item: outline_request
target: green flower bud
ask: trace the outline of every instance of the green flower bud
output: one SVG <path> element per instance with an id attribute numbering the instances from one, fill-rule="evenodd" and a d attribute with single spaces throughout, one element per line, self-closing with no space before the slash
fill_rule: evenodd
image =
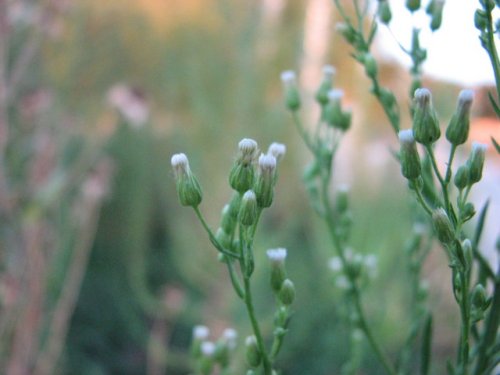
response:
<path id="1" fill-rule="evenodd" d="M 325 107 L 324 116 L 325 121 L 330 125 L 341 130 L 345 131 L 349 129 L 351 123 L 351 119 L 352 115 L 350 111 L 343 111 L 342 108 L 341 101 L 344 95 L 343 90 L 337 89 L 333 89 L 328 92 L 328 103 Z"/>
<path id="2" fill-rule="evenodd" d="M 240 208 L 241 200 L 241 195 L 237 193 L 235 193 L 229 203 L 229 212 L 228 212 L 232 219 L 236 221 L 237 220 Z"/>
<path id="3" fill-rule="evenodd" d="M 431 18 L 431 22 L 430 27 L 432 31 L 435 31 L 440 28 L 442 21 L 442 17 L 444 5 L 444 0 L 432 0 L 426 9 L 427 14 L 432 17 Z"/>
<path id="4" fill-rule="evenodd" d="M 462 251 L 462 257 L 465 263 L 464 265 L 466 270 L 470 270 L 472 266 L 473 262 L 473 254 L 471 241 L 468 239 L 466 239 L 462 242 L 460 250 Z"/>
<path id="5" fill-rule="evenodd" d="M 190 169 L 188 160 L 185 154 L 180 153 L 172 156 L 171 160 L 171 164 L 174 170 L 177 190 L 180 202 L 184 206 L 189 206 L 196 207 L 202 202 L 202 193 L 201 188 L 196 178 L 192 173 Z"/>
<path id="6" fill-rule="evenodd" d="M 465 143 L 467 139 L 469 134 L 470 122 L 470 109 L 472 104 L 473 98 L 473 90 L 462 90 L 459 95 L 458 101 L 457 108 L 451 119 L 446 132 L 446 137 L 450 143 L 457 146 Z"/>
<path id="7" fill-rule="evenodd" d="M 464 222 L 471 219 L 475 214 L 476 212 L 474 205 L 471 203 L 469 202 L 465 204 L 465 205 L 460 213 L 462 221 Z"/>
<path id="8" fill-rule="evenodd" d="M 284 264 L 287 255 L 287 251 L 285 248 L 267 249 L 267 255 L 271 263 L 271 273 L 270 282 L 272 290 L 278 294 L 286 277 L 285 265 Z"/>
<path id="9" fill-rule="evenodd" d="M 357 37 L 357 33 L 355 29 L 351 26 L 349 24 L 343 23 L 338 23 L 336 26 L 336 30 L 341 33 L 341 34 L 349 44 L 353 45 L 356 44 L 358 38 Z"/>
<path id="10" fill-rule="evenodd" d="M 214 358 L 216 347 L 214 343 L 207 341 L 201 344 L 201 352 L 202 356 L 200 362 L 200 370 L 203 375 L 211 375 L 214 365 Z"/>
<path id="11" fill-rule="evenodd" d="M 362 57 L 362 62 L 364 65 L 367 76 L 373 79 L 375 79 L 377 75 L 378 70 L 377 65 L 377 63 L 373 56 L 369 53 L 365 53 Z"/>
<path id="12" fill-rule="evenodd" d="M 469 184 L 469 170 L 467 166 L 463 165 L 458 168 L 455 175 L 454 179 L 454 183 L 457 188 L 461 190 L 468 186 Z"/>
<path id="13" fill-rule="evenodd" d="M 377 14 L 380 20 L 383 24 L 388 25 L 390 22 L 392 18 L 392 13 L 389 4 L 388 0 L 379 0 L 378 3 Z"/>
<path id="14" fill-rule="evenodd" d="M 408 129 L 409 130 L 401 130 L 398 134 L 399 139 L 400 143 L 400 155 L 401 171 L 404 177 L 410 180 L 414 180 L 418 178 L 421 174 L 421 167 L 420 160 L 412 130 Z"/>
<path id="15" fill-rule="evenodd" d="M 255 173 L 252 163 L 258 151 L 257 144 L 253 139 L 244 139 L 240 141 L 238 146 L 239 150 L 238 156 L 231 170 L 229 177 L 229 182 L 232 188 L 240 193 L 243 193 L 252 187 L 253 183 L 254 183 Z"/>
<path id="16" fill-rule="evenodd" d="M 227 233 L 233 233 L 236 225 L 236 221 L 231 214 L 231 209 L 229 204 L 226 204 L 223 208 L 221 214 L 221 222 L 220 227 Z"/>
<path id="17" fill-rule="evenodd" d="M 289 279 L 285 279 L 282 284 L 281 288 L 279 292 L 279 299 L 282 304 L 288 306 L 292 304 L 295 298 L 295 293 L 296 295 L 295 288 L 293 282 Z"/>
<path id="18" fill-rule="evenodd" d="M 239 215 L 239 220 L 242 225 L 247 226 L 253 225 L 256 221 L 257 217 L 257 201 L 256 196 L 253 190 L 248 190 L 243 196 L 242 198 Z"/>
<path id="19" fill-rule="evenodd" d="M 471 299 L 473 307 L 474 307 L 481 310 L 485 308 L 488 305 L 486 292 L 484 288 L 481 284 L 477 284 L 474 288 L 472 292 L 472 296 Z"/>
<path id="20" fill-rule="evenodd" d="M 488 21 L 488 17 L 486 13 L 482 10 L 481 9 L 477 9 L 474 14 L 474 22 L 475 26 L 478 30 L 483 31 L 486 29 Z"/>
<path id="21" fill-rule="evenodd" d="M 342 185 L 344 186 L 339 186 L 337 191 L 336 198 L 336 207 L 338 212 L 340 213 L 344 213 L 348 210 L 349 206 L 349 187 L 346 185 Z"/>
<path id="22" fill-rule="evenodd" d="M 226 233 L 222 228 L 218 228 L 216 232 L 215 237 L 218 243 L 224 247 L 226 249 L 230 249 L 231 247 L 231 238 L 230 234 Z"/>
<path id="23" fill-rule="evenodd" d="M 486 144 L 482 144 L 475 142 L 472 145 L 472 150 L 467 162 L 467 164 L 469 171 L 469 183 L 473 184 L 480 181 L 482 177 L 482 172 L 484 164 L 486 150 L 487 148 Z"/>
<path id="24" fill-rule="evenodd" d="M 246 352 L 246 356 L 247 362 L 251 367 L 255 368 L 259 366 L 261 362 L 262 359 L 262 355 L 260 351 L 258 346 L 256 337 L 252 335 L 253 336 L 248 336 L 245 341 Z"/>
<path id="25" fill-rule="evenodd" d="M 330 65 L 325 65 L 323 68 L 323 75 L 321 83 L 316 93 L 315 97 L 318 103 L 323 106 L 328 103 L 328 98 L 327 94 L 331 89 L 333 78 L 336 71 L 334 67 Z"/>
<path id="26" fill-rule="evenodd" d="M 455 239 L 454 232 L 452 225 L 446 212 L 443 208 L 437 208 L 433 213 L 432 218 L 435 231 L 440 242 L 444 245 L 451 245 Z"/>
<path id="27" fill-rule="evenodd" d="M 256 195 L 257 201 L 259 207 L 264 208 L 268 207 L 272 204 L 274 193 L 275 176 L 276 162 L 276 158 L 270 154 L 266 155 L 262 154 L 259 158 L 259 171 L 255 186 L 254 191 Z"/>
<path id="28" fill-rule="evenodd" d="M 285 103 L 286 107 L 292 111 L 296 111 L 301 107 L 301 102 L 299 92 L 297 86 L 296 74 L 292 71 L 286 71 L 281 74 L 281 79 L 283 83 L 284 89 L 285 99 Z"/>
<path id="29" fill-rule="evenodd" d="M 209 336 L 209 331 L 208 327 L 202 325 L 198 325 L 193 328 L 193 340 L 191 346 L 191 351 L 194 358 L 198 358 L 202 355 L 201 348 L 201 344 L 207 340 Z"/>
<path id="30" fill-rule="evenodd" d="M 441 133 L 437 116 L 432 104 L 432 97 L 430 91 L 425 88 L 420 88 L 415 91 L 414 100 L 413 132 L 413 135 L 416 141 L 425 145 L 430 145 L 439 139 Z"/>
<path id="31" fill-rule="evenodd" d="M 421 5 L 421 1 L 419 0 L 406 0 L 406 6 L 409 11 L 414 12 L 419 9 Z"/>
<path id="32" fill-rule="evenodd" d="M 284 327 L 286 324 L 289 317 L 289 314 L 288 307 L 284 306 L 280 306 L 276 311 L 274 317 L 274 325 L 277 327 Z"/>

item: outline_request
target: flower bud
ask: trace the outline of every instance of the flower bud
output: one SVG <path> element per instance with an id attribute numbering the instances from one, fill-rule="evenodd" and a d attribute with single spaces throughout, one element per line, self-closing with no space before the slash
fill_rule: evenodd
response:
<path id="1" fill-rule="evenodd" d="M 458 168 L 455 175 L 454 179 L 454 183 L 457 188 L 461 190 L 468 186 L 469 184 L 469 176 L 470 174 L 467 165 L 463 165 Z"/>
<path id="2" fill-rule="evenodd" d="M 274 326 L 277 327 L 284 327 L 286 324 L 289 317 L 289 311 L 288 307 L 284 306 L 279 306 L 276 311 L 274 317 Z"/>
<path id="3" fill-rule="evenodd" d="M 283 144 L 275 142 L 273 142 L 269 147 L 267 153 L 268 155 L 272 155 L 278 162 L 282 160 L 286 152 L 286 146 Z"/>
<path id="4" fill-rule="evenodd" d="M 289 279 L 285 279 L 282 284 L 279 293 L 279 299 L 282 304 L 288 306 L 292 304 L 295 298 L 295 293 L 296 295 L 295 288 L 293 282 Z"/>
<path id="5" fill-rule="evenodd" d="M 324 105 L 328 103 L 328 98 L 327 94 L 331 89 L 333 78 L 336 71 L 334 67 L 330 65 L 325 65 L 323 68 L 323 75 L 321 83 L 316 93 L 315 97 L 317 101 L 320 105 Z"/>
<path id="6" fill-rule="evenodd" d="M 232 216 L 230 212 L 230 205 L 226 204 L 223 208 L 221 212 L 221 222 L 220 227 L 227 233 L 233 233 L 234 230 L 236 225 L 236 221 Z"/>
<path id="7" fill-rule="evenodd" d="M 446 212 L 443 208 L 437 208 L 433 213 L 432 218 L 435 231 L 440 242 L 444 245 L 451 245 L 455 238 L 454 231 L 451 223 Z"/>
<path id="8" fill-rule="evenodd" d="M 472 104 L 473 98 L 473 90 L 462 90 L 459 95 L 458 101 L 457 108 L 451 119 L 446 132 L 446 137 L 450 143 L 456 146 L 463 144 L 467 139 L 469 134 L 470 122 L 470 109 Z"/>
<path id="9" fill-rule="evenodd" d="M 344 213 L 348 210 L 349 206 L 349 194 L 350 190 L 349 186 L 345 185 L 340 185 L 338 189 L 336 196 L 336 207 L 338 212 L 340 213 Z"/>
<path id="10" fill-rule="evenodd" d="M 365 53 L 362 58 L 362 61 L 364 65 L 367 76 L 373 79 L 375 79 L 377 75 L 378 70 L 376 61 L 370 53 Z"/>
<path id="11" fill-rule="evenodd" d="M 390 22 L 392 18 L 392 14 L 388 0 L 379 0 L 378 3 L 377 14 L 380 20 L 383 24 L 388 25 Z"/>
<path id="12" fill-rule="evenodd" d="M 257 201 L 256 196 L 253 190 L 249 190 L 244 193 L 241 202 L 239 216 L 239 220 L 242 225 L 247 226 L 253 225 L 256 221 L 257 217 Z"/>
<path id="13" fill-rule="evenodd" d="M 239 150 L 238 156 L 231 170 L 229 177 L 229 182 L 232 188 L 242 194 L 253 186 L 255 174 L 252 163 L 258 150 L 256 141 L 249 139 L 244 139 L 240 141 L 238 146 Z"/>
<path id="14" fill-rule="evenodd" d="M 241 195 L 237 193 L 235 193 L 231 199 L 229 203 L 229 210 L 228 212 L 231 217 L 232 218 L 236 221 L 237 220 L 240 208 L 241 200 Z"/>
<path id="15" fill-rule="evenodd" d="M 178 195 L 180 202 L 183 206 L 189 206 L 196 207 L 202 202 L 202 193 L 201 188 L 196 178 L 192 173 L 190 169 L 188 159 L 186 155 L 182 153 L 172 155 L 171 164 L 174 170 Z"/>
<path id="16" fill-rule="evenodd" d="M 281 73 L 281 79 L 284 87 L 285 103 L 286 107 L 292 111 L 296 111 L 300 108 L 301 102 L 299 92 L 297 86 L 296 74 L 292 71 L 286 71 Z"/>
<path id="17" fill-rule="evenodd" d="M 351 113 L 347 111 L 343 111 L 342 108 L 341 101 L 344 95 L 343 90 L 337 89 L 333 89 L 328 92 L 328 103 L 325 108 L 324 114 L 324 118 L 326 122 L 330 125 L 334 127 L 345 131 L 350 127 L 351 119 Z"/>
<path id="18" fill-rule="evenodd" d="M 285 248 L 267 249 L 267 255 L 271 263 L 271 274 L 270 281 L 272 290 L 276 293 L 280 293 L 279 292 L 286 277 L 285 265 L 284 264 L 287 255 L 287 251 Z"/>
<path id="19" fill-rule="evenodd" d="M 462 257 L 465 263 L 464 265 L 466 270 L 470 270 L 472 266 L 473 262 L 473 254 L 471 241 L 469 239 L 465 239 L 462 243 L 460 249 L 462 252 Z"/>
<path id="20" fill-rule="evenodd" d="M 473 307 L 474 307 L 481 310 L 482 308 L 483 310 L 486 305 L 487 307 L 487 299 L 486 292 L 484 288 L 481 284 L 477 284 L 474 288 L 472 292 L 472 296 L 471 299 Z"/>
<path id="21" fill-rule="evenodd" d="M 262 154 L 259 158 L 258 165 L 259 163 L 259 171 L 256 183 L 254 189 L 256 195 L 257 201 L 259 207 L 264 208 L 268 207 L 272 204 L 274 193 L 273 189 L 274 187 L 275 180 L 276 158 L 271 155 L 266 155 Z"/>
<path id="22" fill-rule="evenodd" d="M 443 10 L 444 6 L 444 0 L 432 0 L 429 4 L 427 8 L 427 13 L 431 16 L 431 20 L 430 27 L 432 31 L 435 31 L 439 29 L 442 23 Z"/>
<path id="23" fill-rule="evenodd" d="M 478 30 L 483 31 L 486 29 L 488 22 L 488 17 L 486 13 L 482 10 L 481 9 L 477 9 L 474 14 L 474 22 L 475 26 Z"/>
<path id="24" fill-rule="evenodd" d="M 460 213 L 461 217 L 461 220 L 464 222 L 471 219 L 474 216 L 476 212 L 474 205 L 470 202 L 469 202 L 464 205 L 463 209 Z"/>
<path id="25" fill-rule="evenodd" d="M 337 31 L 340 32 L 347 42 L 352 45 L 357 44 L 357 39 L 358 39 L 356 30 L 350 25 L 345 23 L 337 23 L 336 28 Z"/>
<path id="26" fill-rule="evenodd" d="M 437 116 L 432 104 L 432 97 L 430 91 L 425 88 L 420 88 L 415 91 L 414 100 L 413 131 L 413 135 L 416 141 L 425 145 L 430 145 L 439 139 L 441 134 L 438 121 Z"/>
<path id="27" fill-rule="evenodd" d="M 258 346 L 256 337 L 253 334 L 252 336 L 248 336 L 245 341 L 247 363 L 252 367 L 258 367 L 260 364 L 262 359 L 262 355 L 260 351 Z"/>
<path id="28" fill-rule="evenodd" d="M 482 173 L 487 145 L 475 142 L 472 145 L 472 150 L 467 162 L 467 164 L 469 171 L 469 183 L 473 184 L 480 181 L 482 177 Z"/>
<path id="29" fill-rule="evenodd" d="M 229 233 L 225 232 L 223 228 L 218 228 L 216 232 L 215 237 L 217 241 L 222 247 L 226 249 L 230 249 L 231 247 L 231 237 Z"/>
<path id="30" fill-rule="evenodd" d="M 214 365 L 214 358 L 216 347 L 214 343 L 206 341 L 201 344 L 201 351 L 202 357 L 200 363 L 200 370 L 203 375 L 211 375 Z"/>
<path id="31" fill-rule="evenodd" d="M 414 12 L 420 8 L 421 4 L 421 0 L 406 0 L 406 6 L 409 11 Z"/>
<path id="32" fill-rule="evenodd" d="M 207 340 L 209 335 L 209 331 L 208 327 L 202 325 L 198 325 L 193 328 L 193 340 L 191 346 L 191 351 L 194 358 L 198 358 L 202 355 L 201 349 L 201 344 Z"/>
<path id="33" fill-rule="evenodd" d="M 418 178 L 421 174 L 421 167 L 420 160 L 412 130 L 408 129 L 409 130 L 401 130 L 398 134 L 399 139 L 400 143 L 400 155 L 401 171 L 404 177 L 410 180 L 414 180 Z"/>

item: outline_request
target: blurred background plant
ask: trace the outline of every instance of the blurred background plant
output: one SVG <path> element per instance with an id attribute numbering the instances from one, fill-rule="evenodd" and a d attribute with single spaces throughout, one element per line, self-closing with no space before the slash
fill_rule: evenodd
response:
<path id="1" fill-rule="evenodd" d="M 173 153 L 189 150 L 190 160 L 209 199 L 203 202 L 209 225 L 216 227 L 220 211 L 230 193 L 226 173 L 231 167 L 235 142 L 244 137 L 257 138 L 262 145 L 277 141 L 287 144 L 289 154 L 280 167 L 280 179 L 272 209 L 263 215 L 261 232 L 255 243 L 256 249 L 288 247 L 287 269 L 297 287 L 294 318 L 276 366 L 288 374 L 334 374 L 349 357 L 347 341 L 353 339 L 341 318 L 349 312 L 334 297 L 339 293 L 327 264 L 331 254 L 322 225 L 308 205 L 306 190 L 298 182 L 309 156 L 296 137 L 283 108 L 279 73 L 288 67 L 298 71 L 302 88 L 312 94 L 320 80 L 321 66 L 328 62 L 338 69 L 336 84 L 345 90 L 344 102 L 356 113 L 350 132 L 338 150 L 336 182 L 351 184 L 351 210 L 356 222 L 351 234 L 353 248 L 378 255 L 378 274 L 363 293 L 368 316 L 388 356 L 393 357 L 405 340 L 411 289 L 395 280 L 407 278 L 403 248 L 412 225 L 403 182 L 389 149 L 398 147 L 381 109 L 369 92 L 370 83 L 346 51 L 348 47 L 334 26 L 340 18 L 330 1 L 287 2 L 283 0 L 252 2 L 221 0 L 110 0 L 104 1 L 24 0 L 0 0 L 0 159 L 1 237 L 1 293 L 0 328 L 1 372 L 8 374 L 52 373 L 73 374 L 186 374 L 192 370 L 188 353 L 194 325 L 204 322 L 218 338 L 227 326 L 235 327 L 242 338 L 251 333 L 243 311 L 193 214 L 178 205 L 168 161 Z M 453 357 L 459 322 L 445 272 L 446 258 L 440 252 L 431 251 L 421 271 L 428 284 L 428 301 L 438 312 L 434 318 L 433 372 L 443 373 L 445 358 Z M 472 117 L 471 138 L 485 142 L 500 129 L 482 88 L 477 87 Z M 395 61 L 378 58 L 376 39 L 373 46 L 381 81 L 399 98 L 407 98 L 411 79 Z M 432 90 L 438 113 L 448 120 L 455 108 L 455 98 L 462 87 L 428 78 L 422 71 L 421 81 Z M 487 223 L 498 208 L 498 156 L 488 158 L 480 197 L 492 196 Z M 384 373 L 373 355 L 361 341 L 358 358 L 360 373 Z M 257 315 L 272 322 L 274 300 L 270 296 L 255 300 Z M 255 267 L 255 295 L 267 296 L 268 282 L 266 267 Z M 232 361 L 235 374 L 243 371 L 244 344 L 240 338 Z M 492 248 L 499 228 L 485 228 L 483 248 Z M 255 252 L 257 266 L 267 261 L 264 253 Z M 313 119 L 312 102 L 303 105 Z M 268 338 L 272 326 L 262 328 Z M 485 255 L 495 263 L 495 253 Z"/>

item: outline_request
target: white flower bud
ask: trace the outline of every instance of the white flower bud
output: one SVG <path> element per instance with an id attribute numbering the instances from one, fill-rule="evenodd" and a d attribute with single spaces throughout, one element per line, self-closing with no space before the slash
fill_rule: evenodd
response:
<path id="1" fill-rule="evenodd" d="M 201 351 L 202 355 L 207 356 L 205 357 L 210 357 L 214 355 L 216 348 L 215 344 L 214 343 L 209 341 L 206 341 L 201 344 Z"/>
<path id="2" fill-rule="evenodd" d="M 278 161 L 280 161 L 284 156 L 286 152 L 286 146 L 283 144 L 275 142 L 274 142 L 269 146 L 267 154 L 272 156 Z"/>
<path id="3" fill-rule="evenodd" d="M 273 249 L 270 249 L 266 252 L 269 259 L 272 263 L 284 263 L 285 260 L 287 256 L 287 249 L 283 248 L 277 248 Z"/>
<path id="4" fill-rule="evenodd" d="M 205 340 L 207 339 L 209 335 L 209 328 L 203 325 L 198 325 L 193 328 L 193 338 L 196 340 Z"/>

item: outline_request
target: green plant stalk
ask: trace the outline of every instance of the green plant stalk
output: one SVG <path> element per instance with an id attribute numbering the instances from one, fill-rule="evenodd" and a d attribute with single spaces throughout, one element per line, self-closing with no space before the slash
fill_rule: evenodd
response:
<path id="1" fill-rule="evenodd" d="M 488 55 L 490 59 L 494 74 L 496 85 L 497 96 L 497 100 L 500 100 L 500 62 L 496 48 L 494 37 L 493 21 L 492 16 L 492 12 L 487 12 L 487 40 L 486 38 L 487 45 L 487 49 Z"/>
<path id="2" fill-rule="evenodd" d="M 430 159 L 432 167 L 437 178 L 441 186 L 443 195 L 444 203 L 444 207 L 448 214 L 449 216 L 452 212 L 451 205 L 449 198 L 449 194 L 448 191 L 447 184 L 439 171 L 432 147 L 429 145 L 425 145 L 425 149 Z"/>
<path id="3" fill-rule="evenodd" d="M 248 315 L 251 322 L 252 328 L 257 341 L 257 344 L 262 356 L 262 364 L 264 371 L 264 375 L 272 375 L 272 364 L 267 354 L 265 347 L 264 342 L 257 319 L 256 318 L 252 297 L 250 281 L 250 277 L 244 276 L 244 287 L 245 297 L 244 299 L 247 310 Z"/>
<path id="4" fill-rule="evenodd" d="M 459 271 L 459 276 L 461 281 L 461 285 L 462 293 L 460 302 L 461 324 L 460 346 L 460 350 L 458 358 L 457 364 L 461 366 L 461 375 L 468 375 L 469 357 L 469 343 L 470 321 L 470 314 L 469 287 L 469 283 L 467 275 L 465 270 Z"/>

